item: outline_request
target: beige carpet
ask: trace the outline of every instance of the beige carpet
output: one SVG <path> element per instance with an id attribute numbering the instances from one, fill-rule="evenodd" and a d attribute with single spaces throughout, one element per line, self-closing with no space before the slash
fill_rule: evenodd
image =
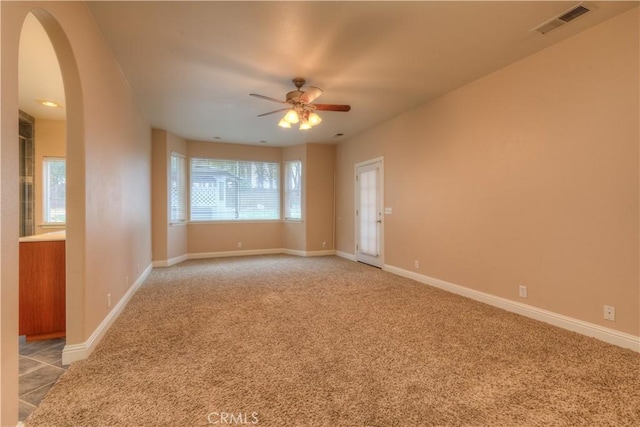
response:
<path id="1" fill-rule="evenodd" d="M 155 269 L 88 360 L 72 364 L 27 421 L 28 426 L 181 426 L 214 425 L 307 426 L 499 426 L 607 426 L 640 425 L 640 355 L 448 293 L 356 263 L 334 257 L 312 258 L 268 256 L 191 261 L 166 269 Z"/>

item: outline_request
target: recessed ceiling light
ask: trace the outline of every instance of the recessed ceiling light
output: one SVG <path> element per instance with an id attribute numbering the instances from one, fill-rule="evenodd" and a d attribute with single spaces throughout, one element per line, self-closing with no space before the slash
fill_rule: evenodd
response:
<path id="1" fill-rule="evenodd" d="M 38 100 L 36 101 L 45 106 L 55 108 L 55 107 L 59 107 L 61 106 L 57 103 L 49 100 Z"/>

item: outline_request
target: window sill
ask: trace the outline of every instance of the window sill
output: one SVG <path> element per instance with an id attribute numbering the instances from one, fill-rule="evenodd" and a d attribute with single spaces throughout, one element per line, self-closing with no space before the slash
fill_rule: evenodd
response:
<path id="1" fill-rule="evenodd" d="M 182 222 L 169 223 L 169 226 L 172 227 L 186 226 L 188 222 L 184 221 Z"/>
<path id="2" fill-rule="evenodd" d="M 39 227 L 45 229 L 65 229 L 66 227 L 66 223 L 47 223 L 45 224 L 40 224 Z"/>
<path id="3" fill-rule="evenodd" d="M 259 224 L 268 223 L 280 223 L 284 221 L 281 219 L 276 219 L 272 220 L 221 220 L 213 221 L 215 220 L 192 221 L 188 221 L 187 224 L 190 225 L 199 225 L 222 224 L 226 225 L 231 224 L 252 224 L 257 223 L 255 224 L 261 223 Z"/>

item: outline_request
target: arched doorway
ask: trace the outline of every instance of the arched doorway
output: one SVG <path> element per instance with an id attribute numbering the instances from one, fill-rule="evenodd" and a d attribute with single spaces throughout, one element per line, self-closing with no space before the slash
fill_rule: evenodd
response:
<path id="1" fill-rule="evenodd" d="M 20 111 L 19 142 L 20 233 L 19 256 L 19 420 L 23 421 L 39 404 L 45 393 L 65 370 L 61 360 L 66 329 L 65 286 L 66 164 L 66 104 L 62 77 L 55 51 L 45 30 L 35 16 L 29 12 L 23 23 L 19 45 L 19 107 Z"/>
<path id="2" fill-rule="evenodd" d="M 59 63 L 63 80 L 66 105 L 66 258 L 66 300 L 67 346 L 84 341 L 84 331 L 83 292 L 85 264 L 85 169 L 84 113 L 82 91 L 78 67 L 68 39 L 57 20 L 48 12 L 42 9 L 33 9 L 32 13 L 41 23 L 50 39 Z"/>
<path id="3" fill-rule="evenodd" d="M 2 31 L 1 46 L 3 63 L 0 88 L 2 89 L 1 112 L 1 132 L 0 171 L 1 177 L 0 206 L 1 212 L 0 233 L 2 240 L 0 255 L 1 268 L 0 277 L 0 322 L 3 334 L 0 349 L 2 356 L 0 371 L 2 385 L 0 389 L 0 425 L 13 425 L 17 424 L 18 406 L 18 285 L 19 187 L 19 151 L 17 142 L 19 138 L 18 61 L 19 40 L 24 20 L 30 12 L 36 17 L 48 35 L 59 63 L 64 84 L 64 94 L 67 115 L 66 132 L 67 182 L 74 181 L 67 188 L 66 293 L 67 344 L 83 341 L 84 316 L 82 302 L 85 265 L 84 258 L 84 222 L 85 203 L 84 134 L 83 100 L 78 68 L 69 42 L 61 26 L 49 11 L 41 9 L 30 9 L 28 4 L 16 3 L 2 6 Z"/>

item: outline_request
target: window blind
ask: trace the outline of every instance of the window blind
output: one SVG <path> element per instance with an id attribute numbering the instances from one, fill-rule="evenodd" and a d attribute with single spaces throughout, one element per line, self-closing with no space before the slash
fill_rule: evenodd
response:
<path id="1" fill-rule="evenodd" d="M 190 166 L 190 217 L 191 221 L 240 220 L 263 220 L 280 219 L 280 174 L 279 163 L 269 162 L 225 160 L 198 158 L 192 158 Z"/>

